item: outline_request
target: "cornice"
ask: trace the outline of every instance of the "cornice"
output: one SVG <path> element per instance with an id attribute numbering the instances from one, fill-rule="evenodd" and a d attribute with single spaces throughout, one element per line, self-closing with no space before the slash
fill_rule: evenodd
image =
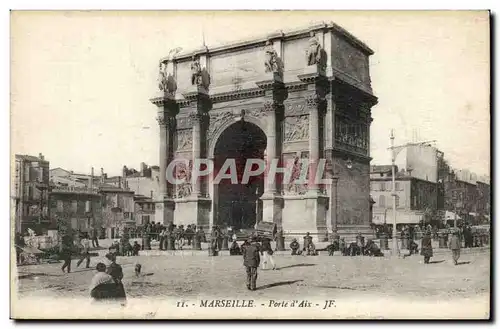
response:
<path id="1" fill-rule="evenodd" d="M 190 60 L 192 56 L 196 55 L 205 54 L 211 56 L 219 54 L 263 46 L 267 40 L 272 40 L 281 39 L 285 41 L 302 37 L 307 38 L 310 32 L 317 32 L 321 31 L 326 32 L 330 31 L 340 36 L 367 55 L 373 55 L 375 52 L 364 43 L 346 30 L 340 26 L 332 22 L 320 22 L 304 28 L 287 31 L 278 31 L 253 39 L 235 42 L 210 48 L 205 46 L 204 48 L 185 52 L 176 56 L 172 60 L 175 62 L 182 62 Z M 168 58 L 162 58 L 162 61 L 166 59 Z"/>

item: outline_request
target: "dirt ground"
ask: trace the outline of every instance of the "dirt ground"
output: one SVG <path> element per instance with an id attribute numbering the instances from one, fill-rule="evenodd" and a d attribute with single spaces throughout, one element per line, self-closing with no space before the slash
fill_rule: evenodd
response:
<path id="1" fill-rule="evenodd" d="M 276 256 L 277 270 L 259 270 L 257 285 L 257 291 L 249 292 L 245 285 L 245 273 L 241 256 L 153 256 L 119 257 L 117 262 L 122 265 L 124 272 L 124 283 L 128 298 L 159 298 L 180 299 L 225 298 L 242 299 L 251 297 L 257 299 L 290 299 L 309 296 L 319 300 L 326 300 L 335 296 L 336 299 L 375 300 L 382 297 L 395 300 L 444 302 L 452 300 L 459 303 L 462 299 L 465 303 L 472 298 L 480 298 L 487 303 L 490 290 L 490 252 L 464 254 L 458 266 L 452 264 L 450 252 L 439 254 L 431 260 L 432 264 L 425 265 L 421 256 L 413 256 L 402 259 L 385 257 L 377 258 L 366 257 L 318 256 Z M 95 271 L 94 269 L 76 268 L 76 260 L 72 262 L 73 272 L 69 274 L 62 273 L 60 268 L 62 264 L 49 264 L 25 266 L 18 267 L 19 279 L 14 279 L 14 286 L 18 286 L 19 298 L 89 298 L 88 286 Z M 135 263 L 141 263 L 143 271 L 140 277 L 134 276 L 134 267 Z M 91 263 L 91 268 L 104 259 L 96 256 Z"/>

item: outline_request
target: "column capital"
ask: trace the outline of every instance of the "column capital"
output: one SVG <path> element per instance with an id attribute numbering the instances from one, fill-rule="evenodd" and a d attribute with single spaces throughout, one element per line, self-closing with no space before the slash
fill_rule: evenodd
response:
<path id="1" fill-rule="evenodd" d="M 175 119 L 175 114 L 164 111 L 159 111 L 157 116 L 156 119 L 159 125 L 162 126 L 170 127 L 173 122 Z"/>
<path id="2" fill-rule="evenodd" d="M 189 120 L 193 122 L 194 123 L 199 123 L 208 118 L 209 116 L 209 114 L 205 112 L 193 112 L 188 115 Z"/>
<path id="3" fill-rule="evenodd" d="M 318 105 L 322 104 L 327 101 L 326 100 L 324 97 L 320 97 L 318 94 L 314 93 L 315 94 L 311 94 L 305 97 L 306 102 L 306 106 L 310 109 L 317 109 L 318 107 Z"/>
<path id="4" fill-rule="evenodd" d="M 278 105 L 274 100 L 270 99 L 269 99 L 264 102 L 263 108 L 266 113 L 273 112 L 275 112 L 278 106 Z"/>

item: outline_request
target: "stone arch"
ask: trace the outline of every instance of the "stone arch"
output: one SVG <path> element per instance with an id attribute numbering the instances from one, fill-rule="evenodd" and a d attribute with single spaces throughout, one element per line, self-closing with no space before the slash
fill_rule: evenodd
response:
<path id="1" fill-rule="evenodd" d="M 250 114 L 245 115 L 244 119 L 240 116 L 234 116 L 224 121 L 214 132 L 209 140 L 209 144 L 207 157 L 211 160 L 214 156 L 215 150 L 217 142 L 222 134 L 223 134 L 225 130 L 235 123 L 243 120 L 253 124 L 260 128 L 263 131 L 267 139 L 267 133 L 265 127 L 265 122 L 261 119 Z"/>

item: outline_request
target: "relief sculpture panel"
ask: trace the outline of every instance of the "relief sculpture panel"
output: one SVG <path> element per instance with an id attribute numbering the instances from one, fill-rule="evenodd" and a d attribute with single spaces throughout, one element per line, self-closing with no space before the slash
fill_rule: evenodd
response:
<path id="1" fill-rule="evenodd" d="M 284 121 L 284 142 L 289 142 L 307 140 L 309 136 L 309 119 L 308 115 L 303 115 L 297 116 L 286 117 Z"/>
<path id="2" fill-rule="evenodd" d="M 193 144 L 192 137 L 192 130 L 190 129 L 183 129 L 181 130 L 177 130 L 177 151 L 182 151 L 191 149 Z"/>
<path id="3" fill-rule="evenodd" d="M 284 186 L 284 195 L 302 195 L 306 193 L 308 184 L 306 179 L 303 183 L 296 183 L 297 180 L 301 180 L 305 176 L 307 179 L 307 167 L 304 167 L 301 161 L 301 159 L 297 153 L 290 153 L 282 155 L 286 166 L 292 170 L 291 176 L 290 180 L 286 186 Z"/>
<path id="4" fill-rule="evenodd" d="M 180 180 L 184 180 L 184 182 L 180 184 L 176 184 L 175 189 L 175 198 L 183 198 L 188 196 L 192 194 L 191 178 L 192 166 L 192 162 L 193 161 L 189 160 L 189 164 L 187 167 L 185 163 L 180 162 L 175 165 L 175 169 L 174 173 L 176 179 Z"/>
<path id="5" fill-rule="evenodd" d="M 361 123 L 353 123 L 346 119 L 340 116 L 337 116 L 335 122 L 335 140 L 338 147 L 354 152 L 359 153 L 364 155 L 368 155 L 368 148 L 369 144 L 368 139 L 368 128 L 367 124 Z"/>
<path id="6" fill-rule="evenodd" d="M 208 128 L 207 135 L 208 140 L 212 140 L 215 134 L 223 124 L 230 120 L 231 120 L 235 117 L 234 116 L 233 112 L 229 111 L 224 111 L 226 112 L 222 112 L 210 113 L 210 123 Z"/>

